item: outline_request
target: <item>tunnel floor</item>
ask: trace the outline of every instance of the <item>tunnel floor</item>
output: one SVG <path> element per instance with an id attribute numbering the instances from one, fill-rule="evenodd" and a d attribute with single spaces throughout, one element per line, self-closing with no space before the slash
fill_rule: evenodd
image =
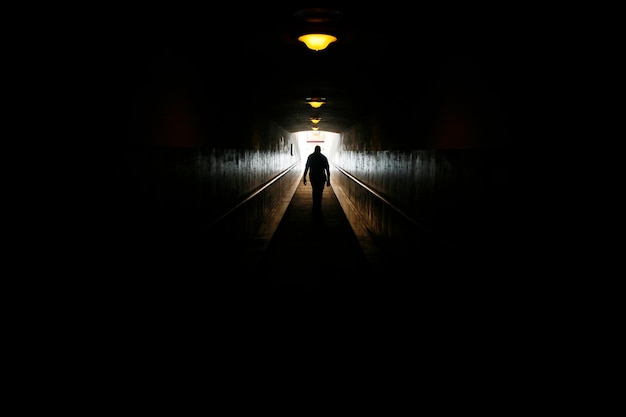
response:
<path id="1" fill-rule="evenodd" d="M 247 247 L 238 249 L 236 258 L 225 258 L 215 254 L 215 245 L 193 245 L 194 251 L 165 261 L 151 257 L 134 271 L 127 267 L 109 276 L 98 288 L 97 295 L 108 307 L 102 310 L 108 318 L 117 316 L 123 328 L 149 327 L 160 333 L 163 327 L 200 335 L 222 330 L 229 334 L 253 327 L 257 331 L 278 324 L 281 330 L 301 327 L 333 329 L 342 334 L 348 329 L 357 327 L 368 329 L 373 325 L 379 328 L 399 330 L 417 318 L 425 326 L 431 326 L 444 319 L 456 322 L 494 311 L 494 304 L 508 301 L 507 297 L 493 297 L 493 288 L 485 288 L 486 282 L 463 268 L 446 269 L 440 259 L 415 253 L 411 261 L 415 267 L 398 269 L 368 237 L 366 230 L 355 221 L 340 188 L 327 187 L 324 191 L 321 216 L 312 213 L 312 188 L 300 181 L 267 219 L 256 240 Z M 226 247 L 223 256 L 232 252 Z"/>
<path id="2" fill-rule="evenodd" d="M 494 298 L 492 294 L 499 292 L 503 284 L 499 279 L 494 283 L 486 268 L 478 267 L 465 258 L 452 258 L 444 251 L 439 250 L 434 244 L 432 248 L 410 248 L 405 252 L 411 254 L 410 262 L 403 261 L 402 266 L 410 263 L 411 267 L 397 266 L 397 255 L 380 245 L 372 238 L 347 201 L 340 187 L 328 187 L 324 190 L 321 215 L 315 215 L 312 210 L 312 188 L 300 181 L 295 187 L 292 198 L 266 222 L 268 230 L 260 234 L 260 243 L 255 252 L 248 252 L 246 260 L 250 269 L 246 289 L 250 299 L 263 299 L 272 304 L 296 311 L 320 304 L 351 311 L 368 312 L 372 320 L 392 315 L 402 322 L 401 317 L 414 317 L 417 312 L 435 321 L 445 317 L 474 314 L 486 311 L 507 300 L 507 296 Z"/>
<path id="3" fill-rule="evenodd" d="M 323 196 L 321 212 L 317 213 L 312 210 L 312 187 L 301 182 L 297 186 L 288 206 L 275 226 L 275 230 L 265 249 L 258 257 L 254 267 L 260 276 L 264 277 L 266 286 L 277 291 L 358 291 L 372 284 L 372 266 L 332 187 L 326 187 Z"/>

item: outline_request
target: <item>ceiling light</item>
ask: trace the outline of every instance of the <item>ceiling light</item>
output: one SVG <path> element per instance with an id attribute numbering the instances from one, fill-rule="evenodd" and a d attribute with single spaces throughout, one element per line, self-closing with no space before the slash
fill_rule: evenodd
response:
<path id="1" fill-rule="evenodd" d="M 321 120 L 321 118 L 317 117 L 312 117 L 314 118 L 310 118 L 311 122 L 315 124 L 318 124 Z"/>
<path id="2" fill-rule="evenodd" d="M 318 126 L 312 126 L 312 130 L 316 131 L 320 128 Z"/>
<path id="3" fill-rule="evenodd" d="M 326 102 L 326 98 L 320 97 L 306 97 L 306 102 L 314 108 L 319 108 Z"/>
<path id="4" fill-rule="evenodd" d="M 338 40 L 336 34 L 339 28 L 337 24 L 344 13 L 334 9 L 319 7 L 313 8 L 307 8 L 296 11 L 293 16 L 298 22 L 297 26 L 298 30 L 297 37 L 298 41 L 302 42 L 310 49 L 314 51 L 322 51 L 332 43 Z"/>
<path id="5" fill-rule="evenodd" d="M 308 34 L 298 37 L 298 40 L 304 43 L 310 49 L 316 51 L 320 51 L 325 49 L 331 43 L 337 41 L 337 37 L 332 35 L 317 33 L 311 33 L 313 34 Z"/>

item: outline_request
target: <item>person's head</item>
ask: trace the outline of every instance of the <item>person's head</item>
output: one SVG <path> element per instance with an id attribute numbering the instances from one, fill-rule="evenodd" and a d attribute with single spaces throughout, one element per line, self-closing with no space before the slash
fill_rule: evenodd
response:
<path id="1" fill-rule="evenodd" d="M 321 151 L 321 147 L 320 145 L 316 145 L 314 149 L 314 150 L 316 153 L 320 153 Z"/>

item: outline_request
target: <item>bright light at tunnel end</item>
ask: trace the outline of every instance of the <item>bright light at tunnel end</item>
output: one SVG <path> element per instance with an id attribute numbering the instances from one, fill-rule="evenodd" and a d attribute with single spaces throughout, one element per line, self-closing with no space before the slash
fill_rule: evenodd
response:
<path id="1" fill-rule="evenodd" d="M 319 131 L 304 131 L 296 132 L 297 144 L 299 148 L 302 163 L 304 164 L 308 155 L 314 152 L 315 145 L 319 145 L 323 154 L 327 156 L 331 160 L 335 145 L 338 144 L 340 135 L 339 133 L 317 130 Z"/>

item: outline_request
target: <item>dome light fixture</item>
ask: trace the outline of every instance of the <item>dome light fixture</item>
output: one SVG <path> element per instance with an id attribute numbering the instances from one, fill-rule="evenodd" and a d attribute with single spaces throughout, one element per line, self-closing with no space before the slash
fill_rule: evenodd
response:
<path id="1" fill-rule="evenodd" d="M 310 121 L 314 124 L 319 124 L 321 120 L 321 118 L 319 117 L 314 117 L 310 118 Z"/>
<path id="2" fill-rule="evenodd" d="M 311 34 L 306 34 L 299 37 L 298 36 L 298 40 L 302 42 L 310 49 L 314 51 L 320 51 L 325 49 L 333 42 L 337 41 L 337 37 L 331 35 L 319 33 L 313 33 Z"/>
<path id="3" fill-rule="evenodd" d="M 326 98 L 322 97 L 308 97 L 307 96 L 306 101 L 311 107 L 316 108 L 316 109 L 321 107 L 326 102 Z"/>
<path id="4" fill-rule="evenodd" d="M 293 16 L 298 22 L 298 27 L 297 40 L 304 43 L 309 49 L 317 52 L 325 49 L 332 43 L 338 40 L 336 33 L 339 28 L 337 22 L 342 18 L 343 13 L 337 10 L 321 7 L 316 7 L 312 8 L 307 8 L 296 11 Z"/>
<path id="5" fill-rule="evenodd" d="M 319 128 L 319 126 L 312 126 L 312 130 L 317 131 Z"/>

